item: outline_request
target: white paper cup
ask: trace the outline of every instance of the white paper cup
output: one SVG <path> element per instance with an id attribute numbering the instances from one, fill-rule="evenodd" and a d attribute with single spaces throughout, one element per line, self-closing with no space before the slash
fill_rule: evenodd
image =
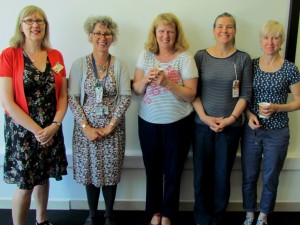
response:
<path id="1" fill-rule="evenodd" d="M 270 103 L 266 102 L 260 102 L 259 105 L 259 110 L 260 112 L 260 107 L 263 106 L 270 106 Z M 263 115 L 259 114 L 259 117 L 265 119 L 267 119 L 267 117 Z"/>

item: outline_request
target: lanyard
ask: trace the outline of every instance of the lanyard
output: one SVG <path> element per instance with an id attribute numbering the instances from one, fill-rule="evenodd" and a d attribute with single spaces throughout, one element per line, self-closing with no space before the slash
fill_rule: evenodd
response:
<path id="1" fill-rule="evenodd" d="M 110 64 L 111 56 L 109 53 L 108 60 L 108 65 L 106 73 L 101 82 L 102 84 L 102 88 L 104 89 L 106 81 L 106 79 L 108 75 L 108 71 Z M 94 72 L 95 77 L 97 81 L 99 81 L 98 72 L 95 61 L 93 54 L 92 55 L 92 60 Z M 98 82 L 97 83 L 98 85 Z"/>
<path id="2" fill-rule="evenodd" d="M 237 67 L 235 63 L 233 63 L 234 67 L 236 80 L 238 80 L 237 77 Z"/>

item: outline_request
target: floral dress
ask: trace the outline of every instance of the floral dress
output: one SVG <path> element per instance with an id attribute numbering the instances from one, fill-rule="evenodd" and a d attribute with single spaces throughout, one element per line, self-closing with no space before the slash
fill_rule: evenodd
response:
<path id="1" fill-rule="evenodd" d="M 5 125 L 4 130 L 6 145 L 4 168 L 4 180 L 6 183 L 15 184 L 21 189 L 31 190 L 37 185 L 42 185 L 46 183 L 50 177 L 61 180 L 63 175 L 67 175 L 67 161 L 65 151 L 64 139 L 61 126 L 54 136 L 54 142 L 49 148 L 42 147 L 35 137 L 33 133 L 16 123 L 9 115 L 5 115 Z M 28 106 L 30 117 L 43 128 L 50 125 L 53 121 L 56 111 L 56 102 L 54 76 L 51 69 L 51 65 L 48 61 L 44 72 L 39 71 L 30 60 L 24 51 L 24 90 Z"/>
<path id="2" fill-rule="evenodd" d="M 69 106 L 75 117 L 73 136 L 73 157 L 74 179 L 79 183 L 85 185 L 93 184 L 97 187 L 107 186 L 116 184 L 120 181 L 125 149 L 125 113 L 130 104 L 131 97 L 126 95 L 121 95 L 120 100 L 118 104 L 115 103 L 117 92 L 117 86 L 114 74 L 114 55 L 111 59 L 111 63 L 108 69 L 108 73 L 106 78 L 103 97 L 103 104 L 108 107 L 109 115 L 97 115 L 95 111 L 96 100 L 95 85 L 97 81 L 95 77 L 92 63 L 90 57 L 86 56 L 87 66 L 87 78 L 84 85 L 85 99 L 82 107 L 78 96 L 69 96 Z M 85 118 L 91 126 L 95 128 L 104 127 L 109 123 L 112 117 L 113 117 L 119 122 L 112 133 L 99 141 L 90 142 L 83 132 L 79 124 Z"/>

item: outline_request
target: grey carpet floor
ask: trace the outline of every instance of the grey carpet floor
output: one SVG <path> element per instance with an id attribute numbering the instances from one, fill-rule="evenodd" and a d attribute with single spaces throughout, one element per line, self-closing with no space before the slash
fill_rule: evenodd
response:
<path id="1" fill-rule="evenodd" d="M 48 219 L 55 225 L 84 225 L 84 221 L 88 214 L 88 210 L 48 210 Z M 116 211 L 115 214 L 117 219 L 118 225 L 148 225 L 149 223 L 144 212 L 142 211 Z M 300 225 L 300 212 L 275 212 L 269 216 L 269 225 Z M 227 212 L 224 221 L 224 225 L 242 225 L 245 216 L 244 212 Z M 176 219 L 172 225 L 195 225 L 193 221 L 193 212 L 179 212 Z M 0 225 L 12 225 L 11 210 L 7 209 L 0 209 Z M 27 220 L 26 225 L 35 225 L 35 210 L 30 210 Z M 99 211 L 99 223 L 96 225 L 104 225 L 103 211 Z"/>

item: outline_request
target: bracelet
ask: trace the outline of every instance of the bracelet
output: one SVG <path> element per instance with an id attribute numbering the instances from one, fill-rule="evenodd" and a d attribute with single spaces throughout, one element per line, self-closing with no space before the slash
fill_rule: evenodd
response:
<path id="1" fill-rule="evenodd" d="M 61 126 L 61 123 L 56 121 L 51 122 L 57 125 L 57 127 L 59 127 Z"/>
<path id="2" fill-rule="evenodd" d="M 233 114 L 230 115 L 232 116 L 236 119 L 234 120 L 238 120 L 238 117 L 237 117 Z"/>
<path id="3" fill-rule="evenodd" d="M 116 123 L 111 122 L 108 124 L 111 125 L 113 128 L 115 124 Z"/>

